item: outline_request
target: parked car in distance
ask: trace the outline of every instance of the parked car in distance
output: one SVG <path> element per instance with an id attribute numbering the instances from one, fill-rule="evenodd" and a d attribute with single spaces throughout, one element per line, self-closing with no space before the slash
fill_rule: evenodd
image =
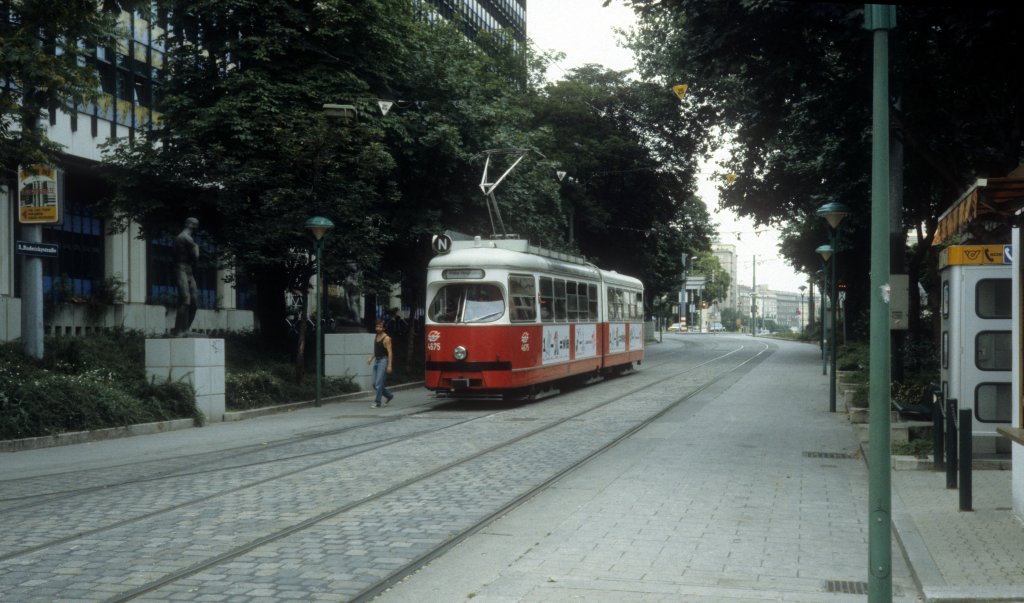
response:
<path id="1" fill-rule="evenodd" d="M 676 332 L 682 331 L 682 327 L 680 323 L 672 323 L 667 329 L 667 331 L 678 331 Z"/>
<path id="2" fill-rule="evenodd" d="M 726 330 L 724 326 L 721 322 L 715 322 L 711 324 L 710 329 L 711 332 L 723 332 Z"/>

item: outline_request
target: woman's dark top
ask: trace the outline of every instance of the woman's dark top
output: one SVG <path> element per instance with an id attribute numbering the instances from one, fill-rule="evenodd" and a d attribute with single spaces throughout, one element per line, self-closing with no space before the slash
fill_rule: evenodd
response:
<path id="1" fill-rule="evenodd" d="M 374 352 L 374 356 L 378 359 L 387 358 L 388 354 L 385 346 L 383 340 L 375 340 Z"/>

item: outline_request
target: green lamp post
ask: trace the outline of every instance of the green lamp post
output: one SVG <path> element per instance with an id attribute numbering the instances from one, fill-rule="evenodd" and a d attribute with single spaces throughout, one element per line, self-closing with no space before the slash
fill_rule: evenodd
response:
<path id="1" fill-rule="evenodd" d="M 831 352 L 826 353 L 826 344 L 829 350 L 833 349 L 831 345 L 835 339 L 834 334 L 835 327 L 834 318 L 829 317 L 831 321 L 828 325 L 827 337 L 826 338 L 825 305 L 827 297 L 829 308 L 834 308 L 834 294 L 831 283 L 828 270 L 834 251 L 830 244 L 820 245 L 815 251 L 822 257 L 823 267 L 821 273 L 822 285 L 821 289 L 822 295 L 822 347 L 823 375 L 828 374 L 827 366 L 830 365 Z M 834 280 L 834 271 L 831 279 Z"/>
<path id="2" fill-rule="evenodd" d="M 321 406 L 321 383 L 323 370 L 322 341 L 322 332 L 323 312 L 321 294 L 322 264 L 322 257 L 324 238 L 328 231 L 334 227 L 333 221 L 321 216 L 315 216 L 306 221 L 305 228 L 309 230 L 314 239 L 317 271 L 316 288 L 317 312 L 316 335 L 316 367 L 315 390 L 315 406 Z"/>
<path id="3" fill-rule="evenodd" d="M 836 331 L 838 317 L 837 290 L 837 258 L 832 261 L 831 271 L 831 348 L 830 402 L 829 406 L 830 412 L 836 412 L 836 391 L 837 387 L 836 364 L 838 339 Z M 830 229 L 829 233 L 832 251 L 831 255 L 838 254 L 840 227 L 843 220 L 850 212 L 849 208 L 840 203 L 830 202 L 819 208 L 816 212 L 818 216 L 822 217 L 828 222 Z"/>

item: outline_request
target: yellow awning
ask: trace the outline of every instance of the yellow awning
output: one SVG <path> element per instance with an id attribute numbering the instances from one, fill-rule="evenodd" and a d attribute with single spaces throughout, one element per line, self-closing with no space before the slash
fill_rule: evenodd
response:
<path id="1" fill-rule="evenodd" d="M 1024 178 L 998 178 L 980 179 L 949 208 L 939 217 L 937 229 L 932 244 L 939 245 L 957 234 L 963 233 L 972 222 L 979 221 L 1002 223 L 1010 223 L 1014 215 L 1024 207 Z"/>

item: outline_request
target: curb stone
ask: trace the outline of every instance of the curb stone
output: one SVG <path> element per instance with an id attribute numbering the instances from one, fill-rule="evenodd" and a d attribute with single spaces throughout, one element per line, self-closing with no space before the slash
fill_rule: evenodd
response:
<path id="1" fill-rule="evenodd" d="M 195 420 L 190 418 L 172 420 L 85 431 L 67 432 L 53 435 L 11 440 L 0 440 L 0 452 L 15 452 L 92 442 L 173 431 L 195 427 Z M 236 421 L 287 412 L 313 406 L 315 401 L 311 400 L 242 411 L 225 412 L 223 422 Z M 322 403 L 334 403 L 371 394 L 373 390 L 360 391 L 322 399 Z M 423 381 L 389 386 L 392 391 L 399 391 L 422 387 Z"/>
<path id="2" fill-rule="evenodd" d="M 195 425 L 194 419 L 190 418 L 172 420 L 85 431 L 60 433 L 54 435 L 20 439 L 0 441 L 0 452 L 11 452 L 61 446 L 141 435 L 146 435 L 189 428 Z"/>

